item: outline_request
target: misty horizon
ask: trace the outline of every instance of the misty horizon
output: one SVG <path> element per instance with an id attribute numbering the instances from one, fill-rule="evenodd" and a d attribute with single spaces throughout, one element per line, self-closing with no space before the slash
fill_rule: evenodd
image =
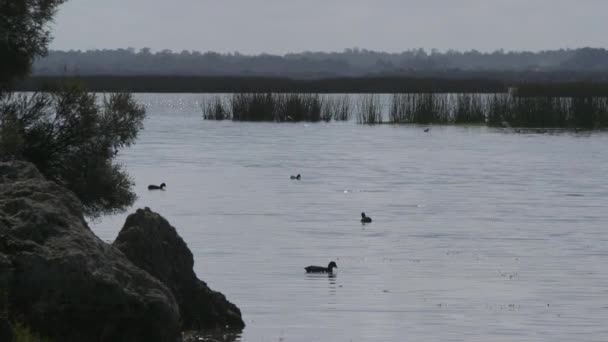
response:
<path id="1" fill-rule="evenodd" d="M 100 3 L 91 0 L 69 1 L 60 7 L 52 27 L 54 40 L 49 48 L 56 50 L 114 49 L 120 47 L 151 47 L 155 52 L 166 48 L 174 51 L 191 50 L 225 53 L 237 51 L 246 55 L 268 54 L 281 55 L 303 51 L 339 51 L 345 47 L 359 47 L 374 51 L 398 52 L 412 48 L 447 50 L 491 52 L 502 49 L 506 51 L 539 51 L 588 47 L 606 47 L 607 28 L 604 15 L 608 12 L 608 1 L 588 0 L 576 3 L 566 0 L 539 0 L 535 1 L 515 0 L 507 2 L 480 2 L 476 0 L 464 0 L 453 2 L 430 0 L 423 3 L 412 0 L 347 1 L 343 0 L 298 2 L 271 0 L 263 2 L 236 0 L 225 2 L 206 0 L 181 0 L 174 2 L 154 0 L 110 0 Z"/>
<path id="2" fill-rule="evenodd" d="M 490 50 L 474 49 L 445 49 L 414 47 L 391 51 L 385 50 L 376 50 L 358 46 L 346 47 L 342 49 L 326 50 L 296 50 L 283 53 L 273 53 L 264 51 L 247 53 L 236 50 L 222 51 L 210 50 L 188 49 L 175 50 L 167 48 L 136 47 L 132 46 L 124 47 L 93 48 L 81 49 L 76 48 L 70 49 L 51 49 L 50 52 L 80 52 L 82 53 L 100 51 L 128 51 L 131 53 L 140 53 L 147 51 L 152 54 L 172 53 L 175 54 L 183 53 L 200 54 L 207 54 L 209 53 L 223 55 L 238 55 L 248 57 L 266 56 L 265 55 L 285 57 L 291 55 L 314 54 L 332 54 L 355 53 L 373 53 L 395 55 L 421 51 L 428 55 L 439 54 L 448 54 L 452 53 L 456 54 L 477 53 L 485 55 L 498 54 L 513 54 L 530 53 L 534 54 L 550 52 L 571 51 L 575 51 L 584 49 L 603 50 L 608 50 L 608 46 L 581 46 L 575 47 L 559 47 L 548 49 L 537 49 L 509 50 L 501 48 Z"/>

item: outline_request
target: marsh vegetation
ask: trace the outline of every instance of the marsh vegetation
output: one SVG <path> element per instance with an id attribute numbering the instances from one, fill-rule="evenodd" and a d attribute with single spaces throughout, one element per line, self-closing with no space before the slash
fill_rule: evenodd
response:
<path id="1" fill-rule="evenodd" d="M 360 124 L 379 124 L 383 123 L 402 124 L 481 124 L 500 127 L 595 128 L 608 127 L 608 97 L 576 96 L 567 97 L 549 96 L 521 96 L 513 91 L 509 93 L 486 94 L 472 93 L 446 94 L 432 93 L 404 93 L 387 95 L 373 94 L 365 94 L 352 96 L 340 95 L 257 93 L 239 93 L 206 97 L 200 104 L 205 120 L 213 120 L 292 122 L 347 121 L 352 117 Z"/>
<path id="2" fill-rule="evenodd" d="M 349 120 L 351 113 L 350 100 L 348 96 L 322 96 L 318 94 L 301 94 L 293 93 L 289 94 L 269 93 L 237 93 L 226 96 L 218 95 L 203 99 L 200 104 L 204 119 L 211 120 L 256 121 L 279 122 L 295 122 L 344 121 Z"/>
<path id="3" fill-rule="evenodd" d="M 594 128 L 606 127 L 608 123 L 608 97 L 575 96 L 571 97 L 539 96 L 530 97 L 513 94 L 430 94 L 395 94 L 391 96 L 388 117 L 390 123 L 439 124 L 486 124 L 490 126 L 567 128 L 571 127 Z"/>

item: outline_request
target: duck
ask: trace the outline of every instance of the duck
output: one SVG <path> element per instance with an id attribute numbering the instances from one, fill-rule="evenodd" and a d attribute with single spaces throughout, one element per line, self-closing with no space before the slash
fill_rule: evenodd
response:
<path id="1" fill-rule="evenodd" d="M 333 261 L 331 261 L 328 265 L 327 267 L 317 266 L 311 266 L 305 267 L 306 272 L 309 273 L 333 273 L 333 268 L 337 268 L 337 264 Z"/>
<path id="2" fill-rule="evenodd" d="M 430 130 L 430 128 L 426 128 L 425 130 L 424 128 L 424 132 L 429 132 Z"/>
<path id="3" fill-rule="evenodd" d="M 159 185 L 161 186 L 154 185 L 150 185 L 148 186 L 148 190 L 165 190 L 166 186 L 166 185 L 163 181 L 163 183 Z"/>
<path id="4" fill-rule="evenodd" d="M 366 215 L 363 211 L 361 214 L 362 219 L 361 217 L 361 223 L 371 223 L 372 221 L 371 217 L 366 216 Z"/>
<path id="5" fill-rule="evenodd" d="M 296 175 L 298 176 L 291 175 L 290 178 L 292 180 L 299 180 L 301 179 L 301 175 L 299 174 Z"/>

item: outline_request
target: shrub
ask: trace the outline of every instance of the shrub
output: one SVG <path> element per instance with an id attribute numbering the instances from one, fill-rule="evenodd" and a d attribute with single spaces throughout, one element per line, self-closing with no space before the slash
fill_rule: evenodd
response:
<path id="1" fill-rule="evenodd" d="M 5 97 L 0 104 L 0 158 L 5 159 L 22 159 L 33 163 L 49 179 L 55 181 L 73 191 L 83 203 L 86 214 L 92 217 L 123 210 L 132 204 L 136 197 L 131 190 L 133 184 L 130 178 L 120 165 L 113 162 L 119 150 L 134 143 L 139 131 L 143 128 L 145 110 L 133 100 L 131 94 L 121 93 L 108 96 L 98 103 L 96 95 L 88 92 L 78 84 L 70 82 L 54 93 L 43 93 L 30 96 L 21 95 Z"/>

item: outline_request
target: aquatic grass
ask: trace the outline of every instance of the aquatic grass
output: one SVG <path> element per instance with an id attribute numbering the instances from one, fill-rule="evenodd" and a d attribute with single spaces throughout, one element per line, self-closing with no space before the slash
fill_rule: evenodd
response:
<path id="1" fill-rule="evenodd" d="M 419 93 L 407 94 L 393 94 L 390 104 L 389 113 L 389 123 L 438 124 L 485 124 L 498 127 L 565 128 L 599 128 L 608 126 L 608 97 L 588 97 L 518 96 L 516 92 L 489 95 L 485 94 L 423 94 Z"/>
<path id="2" fill-rule="evenodd" d="M 382 123 L 382 104 L 378 95 L 375 94 L 361 95 L 357 104 L 357 122 L 361 124 L 377 124 Z"/>
<path id="3" fill-rule="evenodd" d="M 275 117 L 275 121 L 280 122 L 286 121 L 289 122 L 298 122 L 302 121 L 313 122 L 317 122 L 321 120 L 322 102 L 318 94 L 273 94 L 272 97 L 275 101 L 277 105 L 277 109 Z"/>
<path id="4" fill-rule="evenodd" d="M 392 94 L 389 112 L 389 121 L 392 123 L 415 123 L 419 124 L 440 123 L 449 123 L 453 121 L 450 109 L 450 100 L 449 95 L 445 94 L 421 93 L 414 93 L 410 94 Z"/>
<path id="5" fill-rule="evenodd" d="M 317 94 L 305 94 L 249 93 L 234 93 L 226 100 L 219 95 L 203 99 L 201 103 L 201 108 L 204 120 L 219 120 L 230 119 L 234 121 L 258 121 L 281 122 L 298 122 L 302 121 L 311 122 L 338 120 L 347 120 L 350 116 L 350 105 L 348 97 L 344 98 L 322 97 Z"/>
<path id="6" fill-rule="evenodd" d="M 200 104 L 204 119 L 207 120 L 231 120 L 232 116 L 231 112 L 224 102 L 222 97 L 216 95 L 210 99 Z"/>
<path id="7" fill-rule="evenodd" d="M 496 127 L 567 128 L 599 128 L 608 126 L 608 97 L 586 97 L 518 96 L 517 91 L 508 93 L 486 94 L 452 94 L 418 93 L 393 94 L 388 104 L 388 123 L 437 124 L 485 124 Z M 353 108 L 349 95 L 337 96 L 320 96 L 316 94 L 236 93 L 225 98 L 219 95 L 204 99 L 201 104 L 204 119 L 209 120 L 294 122 L 342 121 L 349 120 L 354 107 L 357 124 L 376 124 L 383 123 L 384 104 L 380 95 L 372 94 L 358 96 Z"/>
<path id="8" fill-rule="evenodd" d="M 277 99 L 270 93 L 265 94 L 255 93 L 238 93 L 231 96 L 230 101 L 230 108 L 233 121 L 282 121 L 277 119 L 276 110 L 278 106 Z"/>
<path id="9" fill-rule="evenodd" d="M 563 128 L 599 128 L 608 126 L 608 97 L 564 97 L 542 96 L 531 97 L 515 96 L 503 94 L 496 94 L 490 100 L 487 116 L 489 126 L 528 127 Z"/>
<path id="10" fill-rule="evenodd" d="M 478 94 L 457 94 L 455 97 L 455 105 L 452 116 L 453 122 L 458 124 L 467 123 L 482 123 L 486 121 L 486 113 L 483 104 L 483 98 Z"/>
<path id="11" fill-rule="evenodd" d="M 350 97 L 347 94 L 342 96 L 328 96 L 323 99 L 323 105 L 322 120 L 328 122 L 332 120 L 339 121 L 347 121 L 350 119 L 351 113 Z"/>

